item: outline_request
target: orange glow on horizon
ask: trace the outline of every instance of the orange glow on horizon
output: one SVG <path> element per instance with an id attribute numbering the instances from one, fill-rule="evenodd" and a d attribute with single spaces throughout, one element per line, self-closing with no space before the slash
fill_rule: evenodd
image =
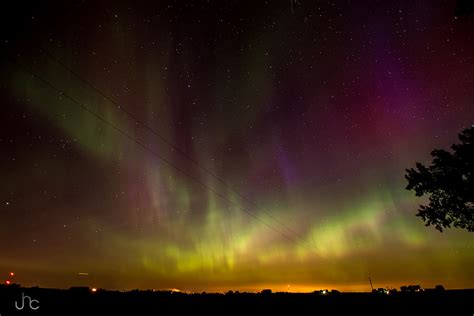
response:
<path id="1" fill-rule="evenodd" d="M 225 293 L 231 290 L 234 291 L 254 293 L 258 293 L 265 289 L 270 289 L 274 292 L 304 293 L 311 293 L 316 291 L 325 290 L 337 290 L 343 292 L 371 292 L 369 284 L 318 284 L 291 284 L 289 288 L 287 284 L 258 284 L 254 285 L 231 287 L 215 287 L 203 291 L 210 293 L 214 292 L 219 293 Z M 200 290 L 195 290 L 192 292 L 203 292 Z"/>

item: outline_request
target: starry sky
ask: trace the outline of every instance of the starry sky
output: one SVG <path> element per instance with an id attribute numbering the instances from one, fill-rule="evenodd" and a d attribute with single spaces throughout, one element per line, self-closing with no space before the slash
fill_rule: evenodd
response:
<path id="1" fill-rule="evenodd" d="M 15 270 L 15 281 L 24 285 L 67 288 L 76 284 L 116 289 L 151 288 L 193 291 L 258 290 L 312 291 L 323 287 L 355 292 L 370 290 L 369 275 L 376 287 L 420 284 L 428 288 L 440 283 L 449 288 L 474 288 L 474 240 L 472 234 L 455 228 L 440 233 L 415 216 L 418 205 L 427 201 L 406 190 L 405 170 L 418 162 L 429 163 L 432 148 L 446 148 L 457 141 L 457 134 L 474 123 L 474 14 L 456 15 L 456 1 L 155 1 L 151 4 L 81 0 L 77 1 L 23 4 L 2 9 L 0 120 L 0 278 Z"/>

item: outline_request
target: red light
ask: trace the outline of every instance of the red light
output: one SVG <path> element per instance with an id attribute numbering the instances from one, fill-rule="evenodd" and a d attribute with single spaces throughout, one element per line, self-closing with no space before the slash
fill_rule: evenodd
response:
<path id="1" fill-rule="evenodd" d="M 6 280 L 5 284 L 6 283 L 8 285 L 12 284 L 11 283 L 11 281 L 10 280 Z"/>
<path id="2" fill-rule="evenodd" d="M 14 276 L 16 274 L 14 272 L 10 272 L 10 276 Z"/>

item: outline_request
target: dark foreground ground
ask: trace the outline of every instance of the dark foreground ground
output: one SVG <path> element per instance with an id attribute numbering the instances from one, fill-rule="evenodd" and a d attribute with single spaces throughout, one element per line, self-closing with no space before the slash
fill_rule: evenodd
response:
<path id="1" fill-rule="evenodd" d="M 207 315 L 212 314 L 225 315 L 232 314 L 251 315 L 255 314 L 266 315 L 278 314 L 297 315 L 453 315 L 474 315 L 474 290 L 454 290 L 413 293 L 378 294 L 368 293 L 329 293 L 325 295 L 312 293 L 306 294 L 279 293 L 255 294 L 250 293 L 228 294 L 189 294 L 166 292 L 141 291 L 121 292 L 100 290 L 95 293 L 86 288 L 65 290 L 0 286 L 0 316 L 19 315 L 175 315 Z M 23 309 L 17 311 L 16 304 Z"/>

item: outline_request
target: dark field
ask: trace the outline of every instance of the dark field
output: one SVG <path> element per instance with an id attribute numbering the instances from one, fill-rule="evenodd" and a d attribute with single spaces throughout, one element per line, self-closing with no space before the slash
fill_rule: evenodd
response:
<path id="1" fill-rule="evenodd" d="M 17 315 L 133 315 L 208 314 L 258 314 L 266 315 L 281 313 L 292 315 L 300 314 L 317 315 L 331 315 L 335 314 L 354 315 L 474 315 L 474 290 L 427 291 L 419 293 L 397 293 L 388 295 L 368 293 L 330 293 L 323 295 L 316 293 L 299 294 L 287 293 L 279 293 L 255 294 L 251 293 L 205 294 L 188 294 L 169 292 L 138 291 L 124 292 L 99 290 L 94 293 L 86 288 L 66 290 L 11 287 L 0 287 L 0 316 Z M 18 307 L 23 307 L 21 311 L 16 310 L 15 301 Z M 39 306 L 38 310 L 33 310 L 29 307 L 35 308 Z"/>

